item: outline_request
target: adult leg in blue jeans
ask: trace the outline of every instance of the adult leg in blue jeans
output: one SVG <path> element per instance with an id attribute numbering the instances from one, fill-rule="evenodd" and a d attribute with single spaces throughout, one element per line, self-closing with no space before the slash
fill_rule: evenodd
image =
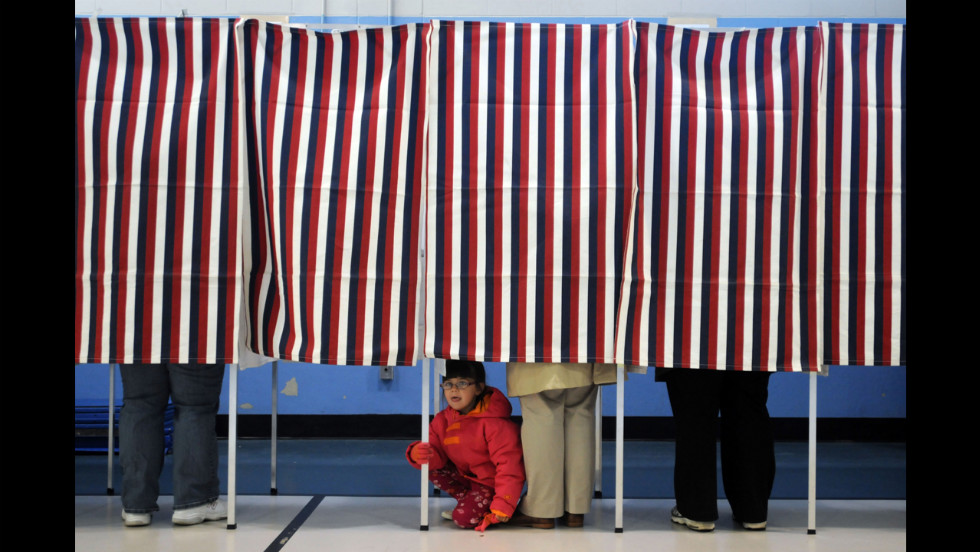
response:
<path id="1" fill-rule="evenodd" d="M 119 420 L 120 442 L 120 457 L 123 473 L 122 503 L 125 512 L 136 514 L 147 514 L 158 510 L 159 480 L 163 465 L 164 445 L 164 415 L 169 395 L 169 376 L 165 365 L 130 365 L 124 364 L 120 366 L 123 383 L 123 404 Z M 138 519 L 149 521 L 148 517 L 142 516 Z"/>
<path id="2" fill-rule="evenodd" d="M 159 478 L 163 464 L 164 436 L 163 421 L 168 397 L 172 398 L 175 407 L 174 432 L 174 523 L 191 524 L 210 519 L 223 519 L 225 506 L 218 501 L 217 449 L 215 422 L 225 365 L 217 364 L 144 364 L 140 365 L 122 365 L 124 403 L 120 419 L 120 453 L 123 470 L 123 518 L 127 525 L 145 525 L 149 523 L 149 513 L 158 510 Z"/>

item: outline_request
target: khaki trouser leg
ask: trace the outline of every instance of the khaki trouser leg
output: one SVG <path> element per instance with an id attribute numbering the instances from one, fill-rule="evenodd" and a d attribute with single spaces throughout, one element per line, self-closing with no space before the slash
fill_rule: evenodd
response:
<path id="1" fill-rule="evenodd" d="M 551 390 L 520 397 L 523 418 L 522 439 L 529 491 L 521 506 L 521 511 L 529 516 L 547 518 L 560 517 L 566 510 L 572 513 L 587 513 L 590 507 L 593 489 L 595 432 L 594 412 L 597 387 L 593 385 L 565 390 Z"/>
<path id="2" fill-rule="evenodd" d="M 594 490 L 595 460 L 595 408 L 597 385 L 565 390 L 565 502 L 564 509 L 570 513 L 583 514 L 589 513 Z"/>

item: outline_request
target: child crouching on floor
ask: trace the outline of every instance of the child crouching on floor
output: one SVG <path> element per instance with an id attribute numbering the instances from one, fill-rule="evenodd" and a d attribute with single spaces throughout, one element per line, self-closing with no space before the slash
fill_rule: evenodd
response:
<path id="1" fill-rule="evenodd" d="M 449 406 L 435 416 L 430 426 L 430 443 L 414 442 L 407 449 L 406 456 L 414 468 L 429 463 L 429 479 L 437 487 L 457 500 L 457 504 L 450 517 L 459 527 L 483 530 L 489 525 L 508 521 L 514 512 L 522 492 L 525 477 L 519 427 L 510 420 L 512 408 L 504 393 L 485 384 L 485 371 L 481 362 L 446 360 L 446 376 L 441 386 Z"/>

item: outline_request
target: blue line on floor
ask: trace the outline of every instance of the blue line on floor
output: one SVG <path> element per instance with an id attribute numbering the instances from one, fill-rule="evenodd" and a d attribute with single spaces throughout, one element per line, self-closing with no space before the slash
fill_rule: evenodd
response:
<path id="1" fill-rule="evenodd" d="M 297 515 L 265 550 L 265 552 L 279 552 L 287 543 L 319 505 L 323 499 L 325 495 L 315 495 Z"/>

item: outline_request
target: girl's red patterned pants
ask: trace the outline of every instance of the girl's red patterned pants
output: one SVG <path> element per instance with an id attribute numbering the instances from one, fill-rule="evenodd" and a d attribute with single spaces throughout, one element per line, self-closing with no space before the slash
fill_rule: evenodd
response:
<path id="1" fill-rule="evenodd" d="M 474 528 L 481 522 L 485 514 L 489 511 L 494 494 L 494 490 L 464 477 L 453 464 L 448 464 L 440 470 L 430 470 L 429 479 L 436 487 L 445 492 L 457 500 L 457 504 L 452 513 L 453 523 L 462 528 Z"/>

